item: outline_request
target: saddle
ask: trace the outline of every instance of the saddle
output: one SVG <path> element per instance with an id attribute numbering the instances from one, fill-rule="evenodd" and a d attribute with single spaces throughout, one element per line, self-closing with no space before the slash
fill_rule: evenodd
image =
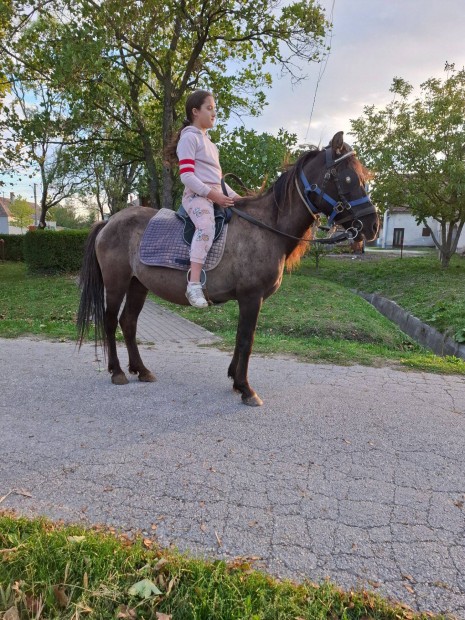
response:
<path id="1" fill-rule="evenodd" d="M 183 240 L 189 247 L 191 244 L 195 230 L 195 226 L 182 204 L 175 213 L 178 218 L 183 221 Z M 214 242 L 219 238 L 223 230 L 224 225 L 228 223 L 232 216 L 232 212 L 230 208 L 223 209 L 215 204 L 214 207 L 215 229 Z"/>
<path id="2" fill-rule="evenodd" d="M 140 248 L 140 262 L 148 266 L 167 267 L 187 271 L 190 266 L 190 246 L 195 228 L 184 209 L 177 212 L 162 207 L 150 220 L 142 236 Z M 226 241 L 228 214 L 222 209 L 215 213 L 216 232 L 214 241 L 205 261 L 204 270 L 208 271 L 214 269 L 219 263 L 223 255 Z"/>

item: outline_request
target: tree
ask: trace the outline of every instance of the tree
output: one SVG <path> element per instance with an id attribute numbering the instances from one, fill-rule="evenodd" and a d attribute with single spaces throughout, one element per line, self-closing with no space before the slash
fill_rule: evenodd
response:
<path id="1" fill-rule="evenodd" d="M 229 133 L 212 137 L 220 145 L 221 163 L 224 173 L 230 172 L 239 176 L 246 186 L 252 190 L 269 187 L 276 179 L 285 166 L 293 159 L 293 151 L 297 142 L 297 136 L 280 129 L 276 137 L 266 132 L 259 134 L 253 130 L 248 130 L 241 126 Z"/>
<path id="2" fill-rule="evenodd" d="M 68 203 L 63 206 L 52 207 L 47 214 L 56 222 L 57 226 L 72 229 L 78 229 L 90 227 L 95 220 L 95 211 L 89 211 L 85 214 L 78 214 L 76 209 L 72 204 Z"/>
<path id="3" fill-rule="evenodd" d="M 29 5 L 49 24 L 21 56 L 22 63 L 35 69 L 38 80 L 47 79 L 64 94 L 73 110 L 80 110 L 83 119 L 87 118 L 89 127 L 96 126 L 95 119 L 108 118 L 112 124 L 131 133 L 138 140 L 138 148 L 126 157 L 128 161 L 144 160 L 151 206 L 172 206 L 173 173 L 162 161 L 161 154 L 178 122 L 187 92 L 200 86 L 214 90 L 225 120 L 233 113 L 259 114 L 265 104 L 264 88 L 271 84 L 271 77 L 266 70 L 266 63 L 277 64 L 297 80 L 303 78 L 298 63 L 318 60 L 327 26 L 322 8 L 313 0 L 300 0 L 280 8 L 276 0 L 194 0 L 188 4 L 183 0 L 146 0 L 142 2 L 127 0 L 51 0 L 47 2 L 16 0 L 18 16 Z M 20 37 L 13 37 L 0 44 L 7 56 L 16 56 Z M 96 139 L 111 139 L 106 135 Z"/>
<path id="4" fill-rule="evenodd" d="M 448 267 L 451 256 L 455 253 L 460 235 L 465 223 L 465 70 L 456 71 L 454 65 L 446 64 L 446 76 L 443 80 L 432 78 L 421 84 L 421 95 L 411 99 L 413 87 L 402 78 L 395 78 L 390 90 L 394 95 L 392 102 L 379 111 L 373 106 L 365 106 L 363 116 L 352 121 L 352 132 L 356 137 L 356 147 L 362 159 L 375 173 L 373 200 L 386 209 L 389 205 L 409 207 L 416 220 L 429 230 L 440 255 L 441 265 Z M 427 218 L 432 218 L 440 224 L 440 236 L 436 235 L 428 224 Z"/>
<path id="5" fill-rule="evenodd" d="M 78 128 L 74 122 L 60 93 L 51 87 L 48 82 L 35 80 L 28 68 L 24 69 L 21 64 L 10 63 L 8 77 L 14 97 L 9 106 L 4 106 L 0 118 L 0 130 L 8 131 L 6 141 L 13 145 L 9 150 L 10 166 L 25 170 L 36 169 L 41 175 L 41 187 L 39 227 L 45 229 L 47 211 L 65 198 L 75 193 L 82 181 L 76 177 L 72 150 L 66 145 L 73 141 Z M 31 31 L 27 31 L 27 36 L 32 38 L 39 26 L 35 23 Z"/>
<path id="6" fill-rule="evenodd" d="M 13 217 L 12 222 L 16 225 L 21 228 L 21 232 L 26 227 L 32 224 L 33 220 L 33 213 L 29 204 L 25 199 L 18 195 L 10 204 L 9 208 L 10 212 Z"/>
<path id="7" fill-rule="evenodd" d="M 5 37 L 8 27 L 10 26 L 13 12 L 12 4 L 10 0 L 3 0 L 0 4 L 0 41 Z M 0 68 L 0 104 L 3 97 L 8 89 L 8 81 L 4 72 Z"/>

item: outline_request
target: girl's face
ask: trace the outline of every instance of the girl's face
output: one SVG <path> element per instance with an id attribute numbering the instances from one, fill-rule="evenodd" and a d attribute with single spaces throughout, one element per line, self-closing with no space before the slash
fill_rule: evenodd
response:
<path id="1" fill-rule="evenodd" d="M 192 112 L 194 119 L 193 125 L 202 130 L 211 129 L 214 125 L 216 117 L 216 109 L 215 102 L 212 96 L 208 96 L 199 108 L 193 108 Z"/>

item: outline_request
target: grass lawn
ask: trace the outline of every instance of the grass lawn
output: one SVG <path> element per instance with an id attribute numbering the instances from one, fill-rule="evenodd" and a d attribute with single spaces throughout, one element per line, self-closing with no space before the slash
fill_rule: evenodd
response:
<path id="1" fill-rule="evenodd" d="M 0 263 L 0 337 L 6 337 L 10 338 L 31 335 L 57 339 L 76 339 L 77 332 L 75 324 L 79 300 L 79 290 L 76 284 L 76 275 L 38 276 L 27 275 L 24 263 Z"/>
<path id="2" fill-rule="evenodd" d="M 452 357 L 441 358 L 421 348 L 364 300 L 353 293 L 353 289 L 379 293 L 394 300 L 421 319 L 452 335 L 465 333 L 465 260 L 457 258 L 449 270 L 443 270 L 435 258 L 392 258 L 374 256 L 372 260 L 353 260 L 349 257 L 323 257 L 318 271 L 312 258 L 304 258 L 299 269 L 285 276 L 280 290 L 265 302 L 261 311 L 254 345 L 254 352 L 292 354 L 307 361 L 343 364 L 383 365 L 387 363 L 432 372 L 465 374 L 465 361 Z M 202 311 L 187 307 L 174 306 L 152 298 L 192 321 L 221 336 L 226 347 L 234 347 L 238 310 L 236 301 Z M 441 323 L 427 320 L 429 316 L 434 316 L 441 315 Z M 431 307 L 444 309 L 432 315 Z"/>
<path id="3" fill-rule="evenodd" d="M 377 293 L 394 301 L 421 320 L 460 342 L 465 342 L 465 257 L 453 256 L 449 269 L 443 269 L 435 255 L 428 254 L 417 257 L 388 257 L 368 252 L 363 260 L 352 260 L 333 258 L 323 258 L 320 269 L 316 271 L 308 259 L 302 264 L 301 273 L 322 280 L 330 280 L 348 287 L 370 293 Z"/>
<path id="4" fill-rule="evenodd" d="M 430 614 L 418 615 L 405 607 L 389 603 L 370 592 L 343 592 L 327 582 L 319 585 L 308 582 L 299 585 L 286 581 L 278 581 L 256 570 L 244 559 L 206 562 L 182 556 L 170 550 L 157 549 L 151 538 L 138 538 L 134 542 L 123 536 L 104 532 L 102 528 L 86 529 L 76 526 L 63 527 L 42 519 L 28 520 L 0 512 L 0 618 L 72 620 L 94 618 L 100 620 L 126 619 L 165 620 L 316 620 L 320 619 L 409 620 L 416 618 L 441 618 Z"/>
<path id="5" fill-rule="evenodd" d="M 380 290 L 389 297 L 390 290 L 378 289 L 389 276 L 395 283 L 393 290 L 405 289 L 412 297 L 414 288 L 410 281 L 414 279 L 418 286 L 415 295 L 418 300 L 430 299 L 433 304 L 442 304 L 446 309 L 440 315 L 453 323 L 448 329 L 457 331 L 461 329 L 459 306 L 465 299 L 462 265 L 438 273 L 447 283 L 442 282 L 443 288 L 455 287 L 454 296 L 436 295 L 435 284 L 409 274 L 407 258 L 401 264 L 402 270 L 395 280 L 396 262 L 383 261 L 358 261 L 324 258 L 318 272 L 307 257 L 297 271 L 285 276 L 280 291 L 265 302 L 261 312 L 254 347 L 254 352 L 267 353 L 292 354 L 306 361 L 342 364 L 361 364 L 375 366 L 386 364 L 442 373 L 465 374 L 465 362 L 456 358 L 440 358 L 419 347 L 370 305 L 349 289 L 357 287 L 365 291 Z M 79 294 L 75 275 L 41 276 L 28 275 L 23 263 L 0 263 L 0 337 L 32 336 L 76 340 L 75 320 L 79 301 Z M 223 338 L 223 346 L 229 349 L 234 346 L 238 309 L 236 301 L 202 311 L 166 303 L 154 298 L 159 303 L 214 332 Z M 411 269 L 418 269 L 414 259 Z"/>

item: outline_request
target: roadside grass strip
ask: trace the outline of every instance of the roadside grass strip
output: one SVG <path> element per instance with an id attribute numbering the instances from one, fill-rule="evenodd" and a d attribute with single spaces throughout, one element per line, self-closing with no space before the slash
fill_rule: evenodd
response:
<path id="1" fill-rule="evenodd" d="M 7 512 L 0 512 L 0 617 L 5 620 L 30 619 L 77 620 L 81 618 L 167 620 L 311 620 L 320 619 L 407 620 L 445 617 L 427 612 L 419 615 L 406 606 L 387 601 L 370 591 L 344 592 L 327 581 L 317 584 L 308 581 L 300 584 L 278 580 L 254 568 L 254 559 L 238 558 L 227 561 L 194 559 L 170 549 L 160 549 L 153 538 L 137 535 L 131 539 L 111 528 L 95 527 L 91 529 L 54 523 L 42 518 L 30 520 Z"/>

